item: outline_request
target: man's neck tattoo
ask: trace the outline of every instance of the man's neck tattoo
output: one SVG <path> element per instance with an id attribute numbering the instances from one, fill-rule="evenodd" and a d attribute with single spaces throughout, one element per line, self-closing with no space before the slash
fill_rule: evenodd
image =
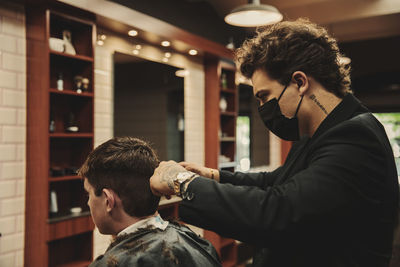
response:
<path id="1" fill-rule="evenodd" d="M 317 106 L 327 115 L 328 115 L 328 113 L 324 106 L 317 100 L 315 95 L 313 94 L 311 94 L 310 97 L 310 99 L 314 101 L 314 104 L 315 102 Z"/>

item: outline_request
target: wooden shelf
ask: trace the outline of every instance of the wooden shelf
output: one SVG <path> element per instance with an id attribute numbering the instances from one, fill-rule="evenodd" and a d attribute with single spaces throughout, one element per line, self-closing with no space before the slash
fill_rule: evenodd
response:
<path id="1" fill-rule="evenodd" d="M 236 141 L 236 137 L 231 137 L 227 136 L 229 137 L 221 137 L 220 140 L 222 142 L 235 142 Z"/>
<path id="2" fill-rule="evenodd" d="M 67 214 L 59 216 L 55 216 L 51 218 L 48 219 L 48 223 L 54 223 L 66 220 L 77 218 L 81 217 L 90 216 L 90 211 L 82 211 L 81 213 L 77 214 Z"/>
<path id="3" fill-rule="evenodd" d="M 56 51 L 52 50 L 50 50 L 50 54 L 57 56 L 65 57 L 78 60 L 90 62 L 94 62 L 94 59 L 95 58 L 82 55 L 74 55 L 66 53 Z"/>
<path id="4" fill-rule="evenodd" d="M 224 163 L 219 163 L 218 166 L 220 168 L 229 168 L 236 167 L 237 163 L 238 162 L 222 162 Z"/>
<path id="5" fill-rule="evenodd" d="M 60 182 L 65 181 L 80 180 L 83 178 L 81 177 L 76 175 L 72 175 L 70 176 L 65 176 L 53 177 L 49 177 L 49 182 Z"/>
<path id="6" fill-rule="evenodd" d="M 96 31 L 94 15 L 81 10 L 56 3 L 46 1 L 34 6 L 30 5 L 26 6 L 27 56 L 27 77 L 35 77 L 27 80 L 27 148 L 26 187 L 30 189 L 26 193 L 25 239 L 24 262 L 27 267 L 44 266 L 87 266 L 93 259 L 93 235 L 94 225 L 87 206 L 87 196 L 84 191 L 81 178 L 72 172 L 80 167 L 93 148 L 94 136 L 94 50 Z M 66 30 L 70 32 L 72 45 L 78 55 L 73 55 L 50 50 L 49 38 L 63 38 Z M 80 94 L 73 90 L 78 77 L 88 79 L 87 90 Z M 48 216 L 52 191 L 54 193 L 58 211 L 57 216 Z M 49 176 L 50 169 L 65 171 L 59 173 L 68 174 L 59 177 Z M 81 132 L 65 132 L 66 125 L 77 126 Z M 71 207 L 81 207 L 84 211 L 75 215 L 69 212 Z M 60 91 L 56 89 L 61 78 L 64 90 Z"/>
<path id="7" fill-rule="evenodd" d="M 166 199 L 163 195 L 163 198 L 162 196 L 159 203 L 159 207 L 163 207 L 162 206 L 174 203 L 181 202 L 182 200 L 180 197 L 174 196 L 173 195 L 170 199 Z"/>
<path id="8" fill-rule="evenodd" d="M 206 99 L 205 120 L 206 118 L 205 133 L 205 166 L 212 168 L 228 168 L 232 170 L 237 166 L 237 162 L 227 162 L 219 163 L 220 156 L 224 156 L 225 159 L 231 161 L 235 159 L 236 151 L 236 123 L 238 107 L 238 93 L 235 82 L 236 70 L 234 64 L 213 57 L 205 58 L 204 64 L 205 66 L 206 86 L 205 95 Z M 214 246 L 221 257 L 221 262 L 223 266 L 235 266 L 237 258 L 237 245 L 233 239 L 224 238 L 213 232 L 205 230 L 204 235 Z M 221 100 L 226 102 L 226 111 L 221 111 L 220 104 L 224 104 Z"/>
<path id="9" fill-rule="evenodd" d="M 220 114 L 221 116 L 225 116 L 236 117 L 237 115 L 237 113 L 235 112 L 230 111 L 226 111 L 222 112 L 222 110 Z"/>
<path id="10" fill-rule="evenodd" d="M 67 215 L 53 218 L 48 220 L 48 241 L 50 241 L 64 238 L 69 237 L 83 233 L 93 231 L 94 229 L 94 225 L 89 211 L 85 211 L 77 215 Z"/>
<path id="11" fill-rule="evenodd" d="M 94 94 L 90 92 L 86 92 L 78 93 L 75 91 L 67 89 L 65 89 L 61 91 L 57 89 L 50 88 L 50 93 L 55 94 L 66 95 L 70 95 L 80 97 L 94 97 Z"/>
<path id="12" fill-rule="evenodd" d="M 49 134 L 50 138 L 93 138 L 93 133 L 51 133 Z"/>
<path id="13" fill-rule="evenodd" d="M 221 88 L 221 92 L 223 93 L 236 94 L 236 90 L 235 89 L 225 88 Z"/>

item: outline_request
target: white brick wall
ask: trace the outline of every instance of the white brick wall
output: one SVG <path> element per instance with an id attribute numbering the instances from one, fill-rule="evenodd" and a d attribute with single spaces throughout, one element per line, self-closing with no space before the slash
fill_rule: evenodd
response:
<path id="1" fill-rule="evenodd" d="M 17 6 L 10 2 L 6 3 L 3 0 L 0 6 L 0 232 L 2 235 L 0 238 L 0 266 L 23 266 L 24 229 L 25 221 L 24 210 L 25 212 L 25 160 L 26 138 L 26 51 L 25 28 L 25 19 L 23 7 Z"/>

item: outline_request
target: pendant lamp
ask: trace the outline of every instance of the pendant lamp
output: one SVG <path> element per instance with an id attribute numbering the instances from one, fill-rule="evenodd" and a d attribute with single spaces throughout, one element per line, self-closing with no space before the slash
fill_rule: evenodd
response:
<path id="1" fill-rule="evenodd" d="M 231 25 L 243 27 L 254 27 L 273 24 L 278 22 L 283 19 L 283 15 L 274 7 L 270 5 L 260 4 L 260 0 L 249 0 L 248 4 L 240 6 L 232 10 L 229 14 L 225 16 L 225 22 Z"/>

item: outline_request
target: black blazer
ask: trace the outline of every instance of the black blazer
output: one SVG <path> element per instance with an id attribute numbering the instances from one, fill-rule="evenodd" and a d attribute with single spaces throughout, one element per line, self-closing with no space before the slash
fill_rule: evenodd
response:
<path id="1" fill-rule="evenodd" d="M 182 201 L 179 210 L 180 217 L 186 222 L 256 246 L 257 250 L 253 259 L 253 266 L 282 267 L 379 267 L 388 266 L 391 254 L 393 234 L 398 206 L 398 179 L 392 151 L 383 127 L 352 94 L 348 94 L 320 125 L 312 138 L 305 138 L 294 144 L 284 165 L 269 173 L 232 173 L 221 171 L 221 183 L 201 177 L 195 179 L 188 186 L 189 195 L 193 197 Z"/>

